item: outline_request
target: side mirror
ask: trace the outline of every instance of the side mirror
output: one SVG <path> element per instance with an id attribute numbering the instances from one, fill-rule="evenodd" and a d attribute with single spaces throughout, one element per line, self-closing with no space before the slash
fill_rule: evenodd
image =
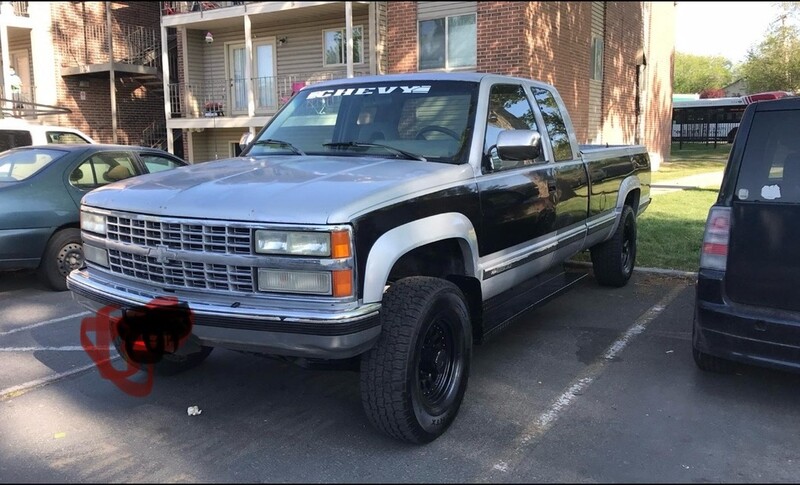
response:
<path id="1" fill-rule="evenodd" d="M 503 130 L 498 135 L 496 146 L 498 156 L 502 159 L 515 161 L 534 160 L 541 154 L 541 136 L 537 131 L 531 130 Z"/>
<path id="2" fill-rule="evenodd" d="M 252 142 L 255 137 L 255 135 L 249 131 L 244 133 L 241 137 L 239 141 L 239 145 L 240 149 L 244 150 L 245 147 Z"/>

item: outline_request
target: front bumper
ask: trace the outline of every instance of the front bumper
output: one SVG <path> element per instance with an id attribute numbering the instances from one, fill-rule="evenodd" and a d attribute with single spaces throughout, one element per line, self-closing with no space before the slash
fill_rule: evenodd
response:
<path id="1" fill-rule="evenodd" d="M 698 279 L 694 317 L 693 345 L 697 349 L 705 353 L 725 359 L 756 365 L 800 373 L 800 313 L 774 309 L 767 309 L 737 304 L 728 300 L 724 295 L 721 275 L 716 274 L 708 275 L 701 272 Z"/>
<path id="2" fill-rule="evenodd" d="M 298 311 L 249 307 L 245 304 L 233 306 L 194 297 L 179 296 L 179 300 L 188 304 L 193 316 L 192 333 L 203 345 L 287 356 L 328 359 L 342 359 L 359 355 L 373 346 L 380 334 L 379 304 L 364 305 L 349 311 L 326 312 Z M 168 293 L 157 294 L 133 285 L 121 285 L 109 280 L 89 276 L 85 270 L 75 270 L 67 278 L 67 286 L 76 301 L 94 312 L 108 306 L 117 309 L 126 309 L 144 306 L 158 297 L 175 296 Z"/>

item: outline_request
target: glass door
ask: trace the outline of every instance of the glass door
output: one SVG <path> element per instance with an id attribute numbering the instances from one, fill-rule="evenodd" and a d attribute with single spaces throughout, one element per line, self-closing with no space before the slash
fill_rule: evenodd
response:
<path id="1" fill-rule="evenodd" d="M 265 41 L 263 42 L 254 43 L 254 76 L 255 80 L 254 84 L 256 103 L 256 109 L 261 110 L 276 110 L 278 106 L 277 97 L 277 84 L 275 76 L 275 45 L 274 41 Z"/>

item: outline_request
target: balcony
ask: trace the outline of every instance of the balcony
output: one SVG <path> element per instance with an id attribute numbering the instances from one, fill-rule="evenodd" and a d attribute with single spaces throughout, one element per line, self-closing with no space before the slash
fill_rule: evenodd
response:
<path id="1" fill-rule="evenodd" d="M 10 2 L 13 10 L 13 15 L 17 17 L 29 17 L 28 10 L 28 2 Z"/>
<path id="2" fill-rule="evenodd" d="M 161 11 L 162 15 L 169 15 L 185 13 L 205 11 L 246 4 L 255 2 L 235 1 L 161 1 Z"/>
<path id="3" fill-rule="evenodd" d="M 109 43 L 108 32 L 104 24 L 87 24 L 83 31 L 79 33 L 64 31 L 56 25 L 55 36 L 65 48 L 65 54 L 62 58 L 62 75 L 67 75 L 102 73 L 110 70 L 109 59 Z M 160 34 L 158 30 L 137 26 L 125 25 L 115 29 L 113 36 L 113 59 L 115 71 L 139 74 L 156 74 L 160 65 Z"/>
<path id="4" fill-rule="evenodd" d="M 201 118 L 248 117 L 248 84 L 245 79 L 225 79 L 227 80 L 180 83 L 169 84 L 169 96 L 172 113 L 172 118 Z M 307 85 L 327 80 L 347 77 L 339 72 L 318 72 L 268 77 L 253 78 L 253 93 L 256 115 L 263 116 L 272 116 L 298 90 Z M 356 77 L 367 73 L 357 72 Z"/>

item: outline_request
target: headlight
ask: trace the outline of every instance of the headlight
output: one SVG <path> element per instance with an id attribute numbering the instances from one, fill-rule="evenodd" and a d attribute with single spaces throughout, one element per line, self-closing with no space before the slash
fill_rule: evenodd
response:
<path id="1" fill-rule="evenodd" d="M 260 268 L 258 271 L 258 291 L 273 292 L 300 293 L 326 295 L 330 295 L 332 290 L 331 273 L 327 272 L 287 271 L 275 270 Z"/>
<path id="2" fill-rule="evenodd" d="M 81 212 L 80 222 L 81 226 L 81 229 L 90 232 L 101 234 L 106 234 L 106 220 L 105 216 L 87 212 Z"/>
<path id="3" fill-rule="evenodd" d="M 105 267 L 109 266 L 108 256 L 108 252 L 104 249 L 93 246 L 87 244 L 83 244 L 83 251 L 85 260 L 99 265 Z"/>
<path id="4" fill-rule="evenodd" d="M 257 253 L 314 256 L 320 256 L 324 257 L 331 255 L 331 237 L 330 233 L 324 232 L 297 232 L 262 230 L 255 231 L 255 249 Z"/>

